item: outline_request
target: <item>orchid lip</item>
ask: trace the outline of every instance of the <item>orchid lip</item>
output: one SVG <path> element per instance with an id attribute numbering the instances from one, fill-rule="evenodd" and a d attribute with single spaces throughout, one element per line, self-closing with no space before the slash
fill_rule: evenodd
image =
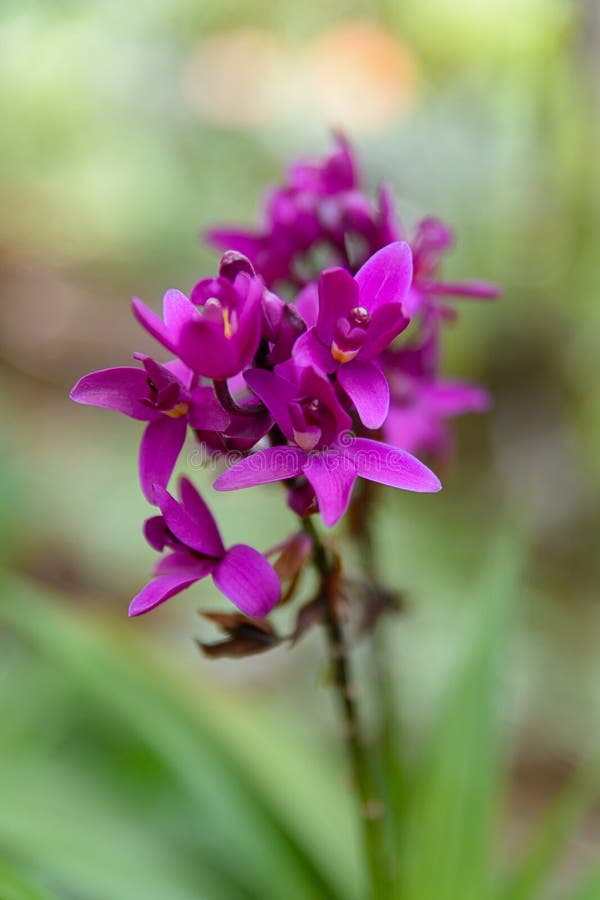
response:
<path id="1" fill-rule="evenodd" d="M 306 452 L 314 450 L 318 443 L 320 438 L 320 435 L 313 432 L 303 432 L 295 430 L 293 432 L 293 437 L 295 442 L 300 448 Z"/>
<path id="2" fill-rule="evenodd" d="M 342 364 L 352 361 L 357 356 L 360 351 L 360 348 L 353 350 L 341 350 L 334 340 L 331 346 L 331 353 L 334 360 L 339 363 Z"/>
<path id="3" fill-rule="evenodd" d="M 171 409 L 169 410 L 163 410 L 164 415 L 174 419 L 180 418 L 187 415 L 189 411 L 189 403 L 181 402 Z"/>

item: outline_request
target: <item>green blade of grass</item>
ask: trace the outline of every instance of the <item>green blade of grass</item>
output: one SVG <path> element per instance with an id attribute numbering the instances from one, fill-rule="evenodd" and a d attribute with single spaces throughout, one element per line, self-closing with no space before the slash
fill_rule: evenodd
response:
<path id="1" fill-rule="evenodd" d="M 397 823 L 400 834 L 400 861 L 396 894 L 397 900 L 484 900 L 491 895 L 493 830 L 495 805 L 500 769 L 500 741 L 497 726 L 497 711 L 500 689 L 500 681 L 512 629 L 518 580 L 518 553 L 511 543 L 502 541 L 494 548 L 481 581 L 473 590 L 476 603 L 476 624 L 474 640 L 466 662 L 450 685 L 439 718 L 409 775 L 400 772 L 404 822 Z"/>

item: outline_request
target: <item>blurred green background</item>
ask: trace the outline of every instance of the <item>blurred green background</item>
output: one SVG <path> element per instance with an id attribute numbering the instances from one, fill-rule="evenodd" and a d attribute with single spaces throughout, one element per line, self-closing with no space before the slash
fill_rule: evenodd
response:
<path id="1" fill-rule="evenodd" d="M 594 811 L 594 787 L 567 789 L 573 772 L 592 756 L 600 738 L 600 502 L 600 393 L 598 389 L 600 198 L 600 11 L 594 0 L 444 0 L 389 2 L 177 0 L 4 0 L 0 5 L 0 399 L 0 900 L 55 897 L 77 900 L 363 897 L 363 868 L 319 634 L 310 634 L 298 647 L 239 662 L 202 660 L 191 638 L 215 636 L 196 614 L 217 599 L 206 583 L 141 620 L 126 620 L 127 602 L 145 581 L 153 559 L 139 532 L 148 510 L 136 481 L 137 424 L 109 413 L 75 406 L 66 397 L 73 382 L 89 370 L 128 363 L 132 351 L 151 348 L 130 315 L 131 294 L 156 306 L 169 286 L 186 291 L 217 264 L 198 236 L 210 222 L 253 222 L 266 184 L 278 178 L 288 157 L 324 152 L 333 127 L 342 127 L 357 145 L 369 183 L 391 182 L 407 226 L 429 213 L 455 226 L 458 240 L 446 273 L 499 281 L 507 292 L 499 304 L 462 304 L 460 321 L 447 333 L 447 372 L 484 383 L 496 398 L 493 413 L 458 423 L 456 460 L 435 499 L 385 492 L 376 526 L 379 563 L 386 583 L 407 591 L 407 610 L 380 628 L 382 662 L 394 687 L 390 705 L 402 750 L 392 751 L 396 802 L 412 825 L 399 853 L 405 874 L 399 900 L 482 900 L 483 896 L 598 899 L 600 883 L 593 873 L 600 822 Z M 275 490 L 214 496 L 214 507 L 228 542 L 251 541 L 264 550 L 294 526 Z"/>

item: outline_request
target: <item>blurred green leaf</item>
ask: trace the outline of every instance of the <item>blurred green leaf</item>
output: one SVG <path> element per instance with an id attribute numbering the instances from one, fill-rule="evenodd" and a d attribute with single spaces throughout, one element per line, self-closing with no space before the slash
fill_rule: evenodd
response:
<path id="1" fill-rule="evenodd" d="M 93 720 L 107 720 L 139 741 L 143 757 L 163 767 L 178 794 L 185 799 L 183 818 L 191 830 L 188 840 L 195 847 L 198 888 L 211 872 L 238 886 L 238 892 L 217 894 L 218 878 L 203 896 L 248 896 L 279 899 L 283 892 L 290 898 L 360 897 L 360 876 L 351 824 L 346 819 L 350 806 L 314 765 L 308 775 L 308 750 L 286 741 L 280 727 L 269 735 L 268 723 L 253 723 L 254 712 L 222 696 L 213 699 L 196 684 L 185 682 L 142 647 L 77 612 L 67 610 L 50 593 L 41 599 L 36 589 L 12 578 L 3 585 L 4 602 L 0 619 L 35 648 L 76 687 L 81 706 Z M 6 801 L 0 814 L 0 834 L 20 842 L 19 852 L 26 852 L 34 831 L 37 838 L 36 854 L 59 873 L 62 865 L 73 875 L 105 886 L 104 898 L 128 897 L 118 885 L 138 884 L 134 897 L 162 897 L 175 872 L 169 870 L 170 847 L 161 850 L 159 833 L 153 845 L 151 828 L 146 843 L 146 828 L 128 821 L 118 797 L 103 797 L 99 779 L 68 789 L 69 780 L 80 775 L 63 769 L 60 758 L 46 771 L 41 759 L 13 761 L 6 771 Z M 179 886 L 181 897 L 189 897 L 190 867 Z M 162 873 L 163 886 L 150 891 L 146 882 L 154 878 L 157 870 Z M 90 810 L 89 834 L 82 827 L 82 813 Z M 110 852 L 111 834 L 118 834 L 114 862 Z M 66 848 L 73 837 L 77 848 L 71 859 Z M 176 823 L 182 811 L 176 807 L 168 812 Z M 63 795 L 70 816 L 59 813 Z M 19 800 L 25 790 L 30 807 Z"/>
<path id="2" fill-rule="evenodd" d="M 55 895 L 41 889 L 32 883 L 27 876 L 0 860 L 0 897 L 4 900 L 59 900 Z"/>
<path id="3" fill-rule="evenodd" d="M 491 857 L 493 842 L 496 798 L 500 774 L 501 743 L 497 726 L 498 705 L 518 594 L 519 551 L 510 541 L 501 541 L 494 549 L 483 573 L 481 583 L 472 587 L 475 628 L 468 659 L 450 685 L 440 714 L 409 774 L 400 772 L 404 792 L 408 792 L 396 830 L 400 836 L 400 864 L 396 894 L 397 900 L 458 900 L 483 900 L 491 894 L 493 869 Z"/>

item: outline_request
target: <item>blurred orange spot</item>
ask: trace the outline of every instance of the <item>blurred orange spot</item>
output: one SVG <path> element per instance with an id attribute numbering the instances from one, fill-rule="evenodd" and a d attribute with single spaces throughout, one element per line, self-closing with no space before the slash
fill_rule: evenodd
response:
<path id="1" fill-rule="evenodd" d="M 373 22 L 347 21 L 322 32 L 305 46 L 289 46 L 274 32 L 256 29 L 234 29 L 205 39 L 195 49 L 183 73 L 183 89 L 190 106 L 205 119 L 238 128 L 255 128 L 274 123 L 309 120 L 313 124 L 340 127 L 352 132 L 379 130 L 402 117 L 414 102 L 418 82 L 416 61 L 408 47 L 398 38 Z"/>
<path id="2" fill-rule="evenodd" d="M 401 40 L 373 22 L 344 22 L 320 34 L 310 50 L 308 64 L 314 87 L 313 100 L 324 117 L 335 124 L 352 131 L 381 129 L 403 115 L 412 105 L 415 99 L 417 86 L 417 65 L 409 49 Z"/>

